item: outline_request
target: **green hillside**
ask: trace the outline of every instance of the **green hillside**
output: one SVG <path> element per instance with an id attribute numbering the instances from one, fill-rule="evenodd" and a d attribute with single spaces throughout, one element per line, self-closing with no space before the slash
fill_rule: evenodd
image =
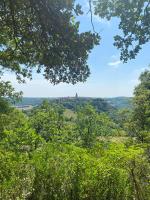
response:
<path id="1" fill-rule="evenodd" d="M 113 106 L 108 102 L 104 99 L 100 98 L 90 98 L 82 97 L 77 98 L 73 97 L 69 97 L 65 98 L 23 98 L 21 102 L 15 104 L 15 106 L 23 107 L 28 106 L 38 106 L 45 100 L 46 100 L 53 104 L 53 103 L 56 104 L 61 105 L 65 108 L 74 111 L 79 107 L 81 107 L 85 105 L 86 104 L 90 104 L 99 112 L 110 112 L 116 109 L 115 108 L 114 106 Z"/>
<path id="2" fill-rule="evenodd" d="M 113 98 L 105 98 L 106 101 L 114 107 L 120 109 L 128 108 L 131 109 L 132 107 L 132 97 L 115 97 Z"/>
<path id="3" fill-rule="evenodd" d="M 124 97 L 106 98 L 99 98 L 81 97 L 75 98 L 75 97 L 57 98 L 31 98 L 23 97 L 21 101 L 15 104 L 15 106 L 23 107 L 28 106 L 26 107 L 31 106 L 33 107 L 38 106 L 45 100 L 49 101 L 50 103 L 54 103 L 63 105 L 66 109 L 71 109 L 69 110 L 75 111 L 77 108 L 86 104 L 90 104 L 99 112 L 109 112 L 113 111 L 117 109 L 132 108 L 132 98 L 130 97 Z"/>

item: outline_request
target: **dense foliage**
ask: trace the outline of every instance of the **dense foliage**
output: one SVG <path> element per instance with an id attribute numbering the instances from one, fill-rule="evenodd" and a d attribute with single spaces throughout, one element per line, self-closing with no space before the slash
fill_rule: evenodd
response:
<path id="1" fill-rule="evenodd" d="M 4 113 L 0 112 L 0 199 L 6 200 L 10 199 L 31 200 L 47 200 L 51 199 L 56 200 L 68 200 L 72 199 L 77 200 L 107 200 L 111 199 L 116 200 L 149 200 L 150 194 L 150 184 L 149 179 L 150 173 L 149 154 L 150 150 L 149 143 L 149 102 L 149 71 L 145 71 L 140 77 L 141 82 L 135 89 L 134 105 L 132 109 L 119 111 L 115 119 L 102 112 L 97 112 L 92 105 L 88 104 L 78 107 L 73 116 L 67 115 L 66 109 L 58 104 L 50 103 L 46 101 L 26 114 L 13 108 Z M 141 108 L 141 100 L 143 106 Z"/>
<path id="2" fill-rule="evenodd" d="M 135 88 L 134 95 L 135 93 L 134 102 L 133 120 L 135 123 L 136 130 L 136 134 L 141 141 L 144 142 L 146 139 L 148 143 L 149 141 L 150 143 L 150 70 L 149 72 L 148 70 L 141 74 L 141 75 L 139 79 L 140 80 L 140 84 Z"/>
<path id="3" fill-rule="evenodd" d="M 88 54 L 95 45 L 99 43 L 99 36 L 88 32 L 79 33 L 79 22 L 76 22 L 75 17 L 78 15 L 82 14 L 81 7 L 80 5 L 75 5 L 74 0 L 34 0 L 1 0 L 0 5 L 0 61 L 1 71 L 10 70 L 16 73 L 19 80 L 25 77 L 32 77 L 32 72 L 34 68 L 39 73 L 42 71 L 46 79 L 55 84 L 62 82 L 71 83 L 75 84 L 76 82 L 85 81 L 89 75 L 90 71 L 87 62 Z"/>
<path id="4" fill-rule="evenodd" d="M 5 82 L 6 81 L 1 81 L 1 78 L 0 80 L 0 113 L 6 113 L 10 108 L 9 106 L 10 102 L 13 103 L 20 99 L 22 94 L 22 92 L 17 92 L 19 93 L 15 92 L 15 90 L 14 89 L 9 81 Z"/>
<path id="5" fill-rule="evenodd" d="M 132 109 L 126 110 L 127 109 L 117 111 L 104 100 L 100 99 L 83 99 L 78 97 L 71 99 L 59 99 L 52 102 L 45 101 L 40 105 L 25 113 L 10 106 L 9 99 L 14 102 L 20 98 L 21 93 L 16 93 L 9 82 L 0 81 L 0 199 L 5 200 L 150 200 L 150 71 L 146 71 L 140 75 L 140 83 L 135 89 Z M 13 0 L 0 0 L 0 76 L 6 70 L 14 71 L 21 82 L 24 77 L 32 77 L 32 72 L 35 67 L 38 72 L 44 71 L 44 75 L 46 79 L 55 84 L 60 82 L 75 83 L 79 81 L 85 81 L 89 74 L 89 69 L 87 63 L 88 54 L 95 44 L 99 43 L 99 37 L 91 32 L 79 33 L 79 23 L 74 20 L 76 15 L 82 14 L 81 7 L 75 4 L 75 0 Z M 115 45 L 121 49 L 121 59 L 125 61 L 130 58 L 134 58 L 139 51 L 142 45 L 149 41 L 149 10 L 150 2 L 141 0 L 136 1 L 106 0 L 97 0 L 95 6 L 95 12 L 101 16 L 109 18 L 119 16 L 121 20 L 120 27 L 123 31 L 125 37 L 115 36 Z M 130 49 L 133 43 L 136 46 Z"/>
<path id="6" fill-rule="evenodd" d="M 86 104 L 90 104 L 95 108 L 97 112 L 110 112 L 116 109 L 108 103 L 107 102 L 107 101 L 101 98 L 88 98 L 76 97 L 78 98 L 74 97 L 76 98 L 62 98 L 51 101 L 53 104 L 53 102 L 61 105 L 65 107 L 66 108 L 70 109 L 74 111 L 78 111 L 77 110 L 78 107 L 82 107 L 86 105 Z"/>

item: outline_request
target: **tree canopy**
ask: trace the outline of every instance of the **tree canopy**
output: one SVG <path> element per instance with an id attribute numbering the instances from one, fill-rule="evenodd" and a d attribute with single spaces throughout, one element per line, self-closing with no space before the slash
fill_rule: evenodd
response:
<path id="1" fill-rule="evenodd" d="M 1 78 L 0 80 L 0 113 L 5 113 L 9 111 L 10 109 L 8 100 L 12 102 L 12 103 L 19 100 L 21 98 L 22 94 L 22 92 L 15 92 L 15 89 L 14 89 L 9 81 L 5 82 L 6 81 L 1 81 Z"/>
<path id="2" fill-rule="evenodd" d="M 56 104 L 44 100 L 43 104 L 25 112 L 12 108 L 6 100 L 10 98 L 13 100 L 20 98 L 21 93 L 16 93 L 10 83 L 3 81 L 0 76 L 0 199 L 7 200 L 50 200 L 150 200 L 150 71 L 146 71 L 141 74 L 139 84 L 135 89 L 134 96 L 134 103 L 132 111 L 125 110 L 121 111 L 117 114 L 115 109 L 103 100 L 84 98 L 82 100 L 76 96 L 72 101 L 57 99 Z M 98 44 L 99 38 L 97 35 L 89 32 L 79 33 L 79 23 L 75 21 L 75 16 L 82 13 L 79 5 L 75 5 L 75 0 L 1 0 L 0 3 L 0 75 L 3 75 L 3 71 L 8 70 L 14 71 L 21 82 L 25 77 L 32 77 L 32 73 L 35 69 L 39 72 L 44 73 L 45 78 L 56 85 L 58 82 L 74 83 L 85 80 L 89 74 L 89 69 L 87 63 L 88 54 L 95 44 Z M 100 5 L 102 10 L 101 15 L 105 16 L 109 19 L 114 16 L 121 16 L 120 28 L 124 30 L 125 38 L 122 43 L 118 44 L 118 48 L 122 48 L 122 58 L 125 62 L 128 58 L 133 58 L 140 49 L 142 44 L 146 43 L 146 37 L 147 31 L 140 33 L 143 29 L 138 32 L 130 29 L 136 20 L 136 13 L 149 13 L 149 2 L 137 0 L 137 3 L 130 0 L 123 1 L 119 0 L 97 0 L 97 10 Z M 132 45 L 144 38 L 135 51 L 128 53 L 131 43 Z M 72 117 L 68 115 L 63 105 L 69 106 L 73 113 Z M 148 23 L 144 17 L 137 22 L 136 29 L 140 23 Z M 134 138 L 129 134 L 128 127 L 134 128 Z M 132 15 L 133 23 L 126 24 Z M 117 122 L 117 115 L 121 118 Z M 122 40 L 116 39 L 116 43 Z M 85 100 L 89 103 L 85 106 Z M 127 34 L 132 33 L 131 37 Z M 136 7 L 138 5 L 139 12 Z"/>
<path id="3" fill-rule="evenodd" d="M 133 118 L 137 132 L 136 134 L 139 140 L 143 141 L 146 140 L 149 142 L 150 140 L 150 131 L 149 133 L 150 127 L 150 71 L 147 70 L 141 74 L 139 79 L 140 81 L 139 85 L 135 88 L 134 95 L 135 95 L 134 99 L 134 103 Z"/>
<path id="4" fill-rule="evenodd" d="M 52 83 L 57 84 L 61 82 L 70 83 L 74 84 L 78 82 L 85 82 L 90 73 L 90 71 L 87 62 L 88 55 L 94 46 L 99 44 L 100 37 L 98 34 L 87 32 L 79 33 L 79 27 L 80 23 L 76 21 L 76 16 L 82 14 L 81 6 L 75 3 L 75 0 L 29 0 L 25 1 L 21 0 L 2 0 L 0 4 L 0 67 L 1 65 L 0 73 L 8 69 L 16 73 L 18 79 L 22 81 L 25 77 L 32 78 L 32 72 L 34 71 L 43 73 L 44 77 Z M 143 44 L 147 43 L 150 39 L 150 1 L 146 0 L 129 1 L 115 0 L 96 0 L 98 1 L 93 1 L 95 9 L 95 14 L 100 16 L 102 18 L 106 18 L 109 20 L 114 17 L 118 17 L 120 19 L 119 28 L 124 33 L 121 35 L 116 35 L 114 45 L 121 50 L 121 60 L 126 62 L 130 59 L 134 59 L 141 49 Z M 89 1 L 91 6 L 91 1 Z"/>
<path id="5" fill-rule="evenodd" d="M 90 104 L 77 109 L 76 116 L 72 120 L 66 117 L 63 108 L 48 102 L 44 101 L 40 107 L 36 107 L 29 112 L 24 113 L 15 109 L 13 109 L 6 113 L 0 113 L 0 199 L 40 200 L 43 199 L 47 200 L 51 199 L 64 200 L 68 200 L 72 199 L 77 200 L 106 200 L 110 199 L 121 200 L 131 200 L 135 199 L 140 200 L 149 200 L 150 192 L 149 176 L 150 176 L 149 154 L 150 150 L 149 145 L 148 138 L 144 138 L 143 143 L 129 136 L 122 135 L 122 129 L 126 132 L 125 127 L 119 128 L 120 122 L 117 127 L 114 121 L 105 113 L 98 113 Z M 149 136 L 149 124 L 147 123 L 149 119 L 149 108 L 148 99 L 144 98 L 142 101 L 137 101 L 136 106 L 134 123 L 139 137 L 142 132 L 147 130 L 147 136 Z M 149 87 L 149 72 L 144 72 L 140 78 L 141 82 L 135 91 L 135 100 L 142 100 L 140 94 L 146 96 L 147 92 L 137 94 L 139 89 L 147 91 Z M 143 117 L 145 121 L 144 129 L 141 127 Z M 122 121 L 126 122 L 126 118 L 131 117 L 126 113 L 125 121 L 122 117 Z M 144 112 L 139 116 L 143 108 L 139 105 L 144 105 Z"/>
<path id="6" fill-rule="evenodd" d="M 82 14 L 81 7 L 80 5 L 75 5 L 75 0 L 25 0 L 1 0 L 0 7 L 0 61 L 1 71 L 8 69 L 16 73 L 18 79 L 22 81 L 24 77 L 32 77 L 32 72 L 34 68 L 38 72 L 42 72 L 45 78 L 52 83 L 56 84 L 63 82 L 75 84 L 77 82 L 82 82 L 86 80 L 90 73 L 90 71 L 87 62 L 88 55 L 92 48 L 99 43 L 99 36 L 90 32 L 79 33 L 79 22 L 76 22 L 75 17 L 78 15 Z"/>
<path id="7" fill-rule="evenodd" d="M 148 0 L 124 0 L 126 1 L 120 0 L 94 0 L 95 10 L 95 14 L 98 15 L 102 18 L 107 18 L 105 19 L 110 20 L 112 18 L 119 18 L 119 29 L 122 30 L 123 34 L 121 35 L 116 35 L 114 38 L 115 41 L 114 44 L 117 48 L 121 50 L 121 54 L 120 58 L 125 62 L 126 62 L 130 59 L 134 59 L 141 49 L 143 44 L 144 44 L 150 41 L 150 1 Z"/>

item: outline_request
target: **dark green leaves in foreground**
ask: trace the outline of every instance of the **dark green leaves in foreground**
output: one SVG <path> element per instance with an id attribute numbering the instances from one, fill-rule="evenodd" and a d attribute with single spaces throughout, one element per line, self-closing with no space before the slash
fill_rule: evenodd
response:
<path id="1" fill-rule="evenodd" d="M 140 80 L 140 84 L 135 88 L 134 95 L 135 95 L 134 100 L 134 105 L 133 118 L 136 128 L 136 134 L 139 140 L 143 142 L 150 142 L 150 71 L 148 70 L 147 70 L 141 74 L 139 80 Z"/>
<path id="2" fill-rule="evenodd" d="M 46 101 L 40 106 L 33 109 L 25 114 L 22 112 L 12 108 L 7 113 L 0 113 L 0 199 L 5 200 L 11 199 L 28 200 L 112 200 L 150 200 L 150 168 L 149 157 L 150 147 L 149 143 L 150 129 L 149 123 L 150 117 L 149 94 L 150 88 L 149 79 L 149 71 L 145 71 L 140 77 L 140 84 L 136 87 L 133 108 L 129 112 L 123 111 L 119 113 L 120 121 L 115 121 L 105 113 L 99 113 L 90 105 L 86 105 L 80 108 L 70 118 L 61 106 L 55 104 L 51 104 Z"/>
<path id="3" fill-rule="evenodd" d="M 18 199 L 47 200 L 51 199 L 58 200 L 69 200 L 71 199 L 86 200 L 90 199 L 95 200 L 106 200 L 110 199 L 121 200 L 129 200 L 134 199 L 149 200 L 149 185 L 147 177 L 149 172 L 148 169 L 148 164 L 141 148 L 132 147 L 127 148 L 123 145 L 112 144 L 106 148 L 100 145 L 90 153 L 85 149 L 79 148 L 71 145 L 48 143 L 33 153 L 32 159 L 26 154 L 16 154 L 12 152 L 0 150 L 0 161 L 1 165 L 0 172 L 0 178 L 2 181 L 0 185 L 0 196 L 3 200 L 12 199 Z M 105 149 L 105 151 L 100 151 L 100 149 Z"/>
<path id="4" fill-rule="evenodd" d="M 25 77 L 32 77 L 32 72 L 34 68 L 39 74 L 41 71 L 46 79 L 55 84 L 62 82 L 71 83 L 82 82 L 86 80 L 90 73 L 87 63 L 88 55 L 92 48 L 99 43 L 99 37 L 91 32 L 87 32 L 79 33 L 79 22 L 75 22 L 75 16 L 83 13 L 79 5 L 75 6 L 73 0 L 47 0 L 1 0 L 0 5 L 0 66 L 2 66 L 2 70 L 8 69 L 16 73 L 19 80 Z"/>
<path id="5" fill-rule="evenodd" d="M 120 59 L 126 62 L 130 59 L 134 59 L 141 49 L 143 44 L 149 42 L 150 38 L 150 1 L 148 0 L 97 0 L 99 1 L 94 1 L 95 9 L 95 14 L 101 16 L 99 17 L 105 18 L 109 20 L 112 18 L 119 18 L 119 29 L 122 30 L 123 34 L 121 35 L 117 35 L 114 37 L 115 41 L 114 45 L 119 49 L 121 50 L 121 55 Z"/>

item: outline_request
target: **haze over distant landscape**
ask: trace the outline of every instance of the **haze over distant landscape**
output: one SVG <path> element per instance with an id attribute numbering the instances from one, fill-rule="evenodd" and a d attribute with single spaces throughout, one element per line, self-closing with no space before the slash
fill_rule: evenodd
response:
<path id="1" fill-rule="evenodd" d="M 116 49 L 113 45 L 114 40 L 113 38 L 118 32 L 117 26 L 119 21 L 113 20 L 110 22 L 106 21 L 94 16 L 93 21 L 96 30 L 101 36 L 101 40 L 100 45 L 95 47 L 92 51 L 89 57 L 88 62 L 90 66 L 91 74 L 85 83 L 79 83 L 75 85 L 68 84 L 62 83 L 55 86 L 49 83 L 44 79 L 42 75 L 38 75 L 35 73 L 32 81 L 27 80 L 27 84 L 21 84 L 17 83 L 15 75 L 8 73 L 6 73 L 3 79 L 12 81 L 13 85 L 17 91 L 23 91 L 25 97 L 61 97 L 74 96 L 76 92 L 83 97 L 106 97 L 127 96 L 129 97 L 133 95 L 133 90 L 135 86 L 138 82 L 138 78 L 141 72 L 148 68 L 149 62 L 149 51 L 150 45 L 149 43 L 144 45 L 141 51 L 134 60 L 128 61 L 128 63 L 124 64 L 120 61 L 119 56 L 120 51 Z M 86 14 L 88 10 L 87 0 L 78 0 L 79 3 L 82 4 L 85 14 L 77 19 L 80 21 L 80 32 L 92 30 L 90 19 L 90 15 Z"/>

